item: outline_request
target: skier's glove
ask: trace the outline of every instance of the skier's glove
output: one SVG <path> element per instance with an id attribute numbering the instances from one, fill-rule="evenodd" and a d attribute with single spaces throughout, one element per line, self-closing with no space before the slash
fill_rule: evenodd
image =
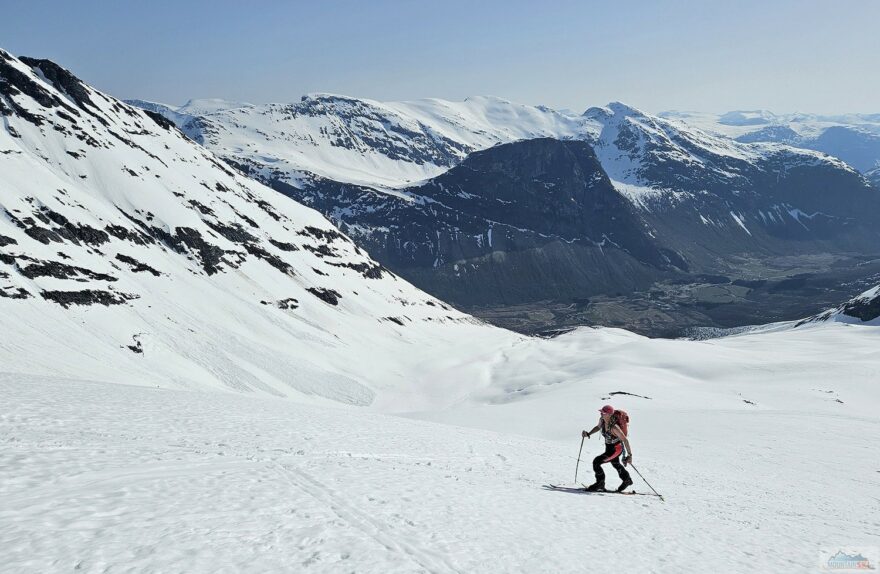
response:
<path id="1" fill-rule="evenodd" d="M 632 456 L 628 456 L 624 458 L 624 464 L 625 466 L 631 464 L 632 460 Z"/>
<path id="2" fill-rule="evenodd" d="M 582 437 L 585 438 L 590 438 L 590 433 L 585 430 L 583 430 L 582 433 Z"/>

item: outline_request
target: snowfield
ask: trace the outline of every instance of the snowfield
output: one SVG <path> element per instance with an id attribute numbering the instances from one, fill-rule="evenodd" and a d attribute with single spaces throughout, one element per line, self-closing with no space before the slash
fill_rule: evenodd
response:
<path id="1" fill-rule="evenodd" d="M 583 329 L 550 341 L 528 340 L 438 372 L 426 363 L 422 377 L 471 377 L 485 387 L 454 407 L 397 417 L 356 408 L 330 408 L 229 393 L 202 393 L 16 374 L 0 376 L 4 400 L 0 422 L 0 544 L 4 549 L 3 572 L 113 571 L 184 572 L 584 572 L 596 567 L 625 572 L 815 572 L 819 551 L 834 552 L 840 546 L 877 546 L 880 539 L 876 437 L 880 431 L 874 382 L 880 370 L 880 329 L 831 323 L 701 342 L 648 340 L 622 331 Z M 607 401 L 629 411 L 635 465 L 666 498 L 568 493 L 543 490 L 544 483 L 572 484 L 580 430 L 594 425 L 597 407 Z M 591 481 L 590 460 L 602 448 L 596 436 L 585 444 L 578 480 Z M 440 419 L 458 426 L 423 421 L 416 418 Z M 638 492 L 651 492 L 634 476 Z"/>

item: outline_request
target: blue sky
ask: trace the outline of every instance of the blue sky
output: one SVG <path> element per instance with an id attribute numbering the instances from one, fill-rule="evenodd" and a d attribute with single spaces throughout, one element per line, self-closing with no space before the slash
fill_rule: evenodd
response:
<path id="1" fill-rule="evenodd" d="M 248 1 L 23 1 L 3 0 L 0 46 L 15 54 L 52 58 L 101 89 L 121 98 L 140 98 L 180 104 L 190 98 L 213 97 L 256 102 L 297 100 L 307 92 L 330 92 L 386 100 L 434 97 L 461 99 L 469 95 L 497 95 L 519 102 L 579 110 L 617 99 L 653 112 L 671 109 L 713 111 L 765 108 L 780 112 L 880 112 L 880 0 L 604 1 L 392 1 Z"/>

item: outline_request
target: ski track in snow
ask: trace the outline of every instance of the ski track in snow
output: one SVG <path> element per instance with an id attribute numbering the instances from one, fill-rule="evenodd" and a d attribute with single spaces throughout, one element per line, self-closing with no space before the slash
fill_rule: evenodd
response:
<path id="1" fill-rule="evenodd" d="M 874 448 L 877 420 L 767 411 L 633 411 L 636 465 L 666 498 L 665 503 L 650 497 L 593 497 L 547 491 L 540 487 L 547 482 L 571 484 L 578 439 L 552 441 L 356 411 L 220 393 L 198 393 L 69 380 L 2 375 L 0 381 L 4 402 L 0 417 L 0 545 L 4 550 L 3 572 L 119 571 L 206 572 L 274 571 L 361 572 L 579 572 L 597 563 L 622 571 L 812 572 L 818 548 L 836 544 L 875 544 L 880 537 Z M 591 481 L 590 460 L 602 448 L 598 440 L 586 441 L 578 481 Z M 634 474 L 638 491 L 649 491 Z M 609 468 L 609 486 L 618 481 Z"/>

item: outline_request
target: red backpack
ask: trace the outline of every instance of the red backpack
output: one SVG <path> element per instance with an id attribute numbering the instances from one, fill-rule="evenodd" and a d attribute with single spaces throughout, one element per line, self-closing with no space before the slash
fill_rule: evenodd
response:
<path id="1" fill-rule="evenodd" d="M 628 436 L 628 431 L 629 415 L 625 411 L 621 410 L 615 410 L 611 418 L 611 426 L 617 424 L 625 436 Z"/>

